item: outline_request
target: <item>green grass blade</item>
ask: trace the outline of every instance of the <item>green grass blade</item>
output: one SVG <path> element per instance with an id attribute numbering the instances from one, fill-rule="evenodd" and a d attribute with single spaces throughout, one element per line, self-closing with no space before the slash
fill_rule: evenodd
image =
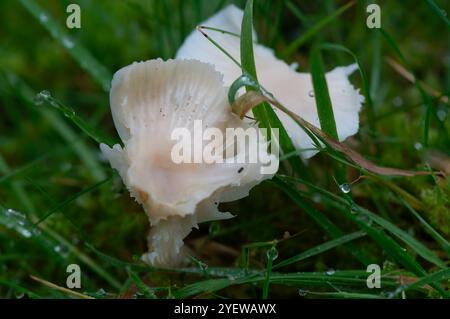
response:
<path id="1" fill-rule="evenodd" d="M 444 250 L 450 257 L 450 243 L 443 237 L 428 223 L 422 217 L 416 210 L 410 206 L 407 202 L 400 198 L 401 201 L 407 208 L 420 222 L 424 227 L 425 229 L 436 241 Z"/>
<path id="2" fill-rule="evenodd" d="M 127 270 L 130 277 L 134 283 L 141 294 L 145 296 L 145 298 L 150 299 L 157 299 L 157 298 L 153 290 L 144 283 L 137 273 L 133 272 L 132 270 L 128 268 Z"/>
<path id="3" fill-rule="evenodd" d="M 247 0 L 243 17 L 241 29 L 241 39 L 240 43 L 241 61 L 242 68 L 244 73 L 247 73 L 255 79 L 257 80 L 256 67 L 254 59 L 253 42 L 253 0 Z"/>
<path id="4" fill-rule="evenodd" d="M 362 237 L 366 235 L 363 231 L 358 231 L 335 239 L 324 243 L 312 248 L 305 251 L 299 254 L 289 258 L 273 266 L 273 269 L 277 269 L 306 259 L 319 254 L 354 240 Z"/>
<path id="5" fill-rule="evenodd" d="M 311 56 L 311 72 L 312 80 L 319 119 L 322 131 L 323 131 L 338 140 L 338 137 L 334 115 L 328 88 L 327 83 L 325 76 L 325 70 L 320 49 L 316 47 L 312 49 Z"/>
<path id="6" fill-rule="evenodd" d="M 445 263 L 433 252 L 420 242 L 398 227 L 392 223 L 381 217 L 373 213 L 362 207 L 358 206 L 362 214 L 366 215 L 372 220 L 379 225 L 397 237 L 414 250 L 418 254 L 423 258 L 441 268 L 446 268 Z"/>
<path id="7" fill-rule="evenodd" d="M 289 197 L 311 217 L 321 228 L 333 238 L 339 238 L 345 235 L 343 231 L 331 221 L 323 214 L 319 211 L 306 203 L 302 198 L 300 194 L 297 189 L 288 183 L 284 176 L 277 175 L 273 178 L 271 182 L 286 193 Z M 345 246 L 362 264 L 367 265 L 372 263 L 372 260 L 362 251 L 356 246 L 351 243 L 347 243 Z"/>
<path id="8" fill-rule="evenodd" d="M 262 300 L 263 299 L 267 299 L 269 295 L 270 277 L 272 272 L 273 266 L 274 255 L 273 254 L 273 250 L 277 250 L 275 246 L 272 246 L 267 252 L 266 274 L 263 284 Z"/>
<path id="9" fill-rule="evenodd" d="M 356 224 L 370 237 L 392 258 L 408 270 L 421 277 L 428 275 L 421 265 L 412 257 L 394 240 L 387 234 L 381 230 L 371 225 L 364 220 L 360 214 L 366 213 L 367 210 L 356 205 L 348 203 L 344 199 L 337 197 L 333 194 L 329 194 L 325 191 L 320 193 L 327 196 L 331 203 L 335 205 L 344 215 L 349 220 Z M 448 295 L 440 286 L 432 286 L 441 293 L 442 297 Z M 350 211 L 356 209 L 357 215 Z M 398 237 L 399 231 L 396 228 L 395 232 Z M 307 196 L 300 193 L 296 196 Z M 293 180 L 299 180 L 293 177 L 289 178 Z M 298 199 L 297 202 L 301 203 L 302 199 Z M 407 239 L 410 246 L 411 244 L 411 240 Z M 417 249 L 417 244 L 412 246 Z M 393 227 L 389 227 L 394 231 Z M 403 240 L 406 237 L 402 236 Z M 423 255 L 423 250 L 420 251 Z M 386 225 L 388 223 L 382 222 Z"/>
<path id="10" fill-rule="evenodd" d="M 445 11 L 438 6 L 433 0 L 425 0 L 427 4 L 439 17 L 441 19 L 446 23 L 448 29 L 449 28 L 450 30 L 450 21 L 447 16 L 448 15 L 444 14 Z"/>
<path id="11" fill-rule="evenodd" d="M 450 278 L 450 268 L 447 268 L 431 274 L 422 278 L 411 284 L 405 285 L 400 286 L 394 293 L 394 297 L 400 294 L 401 292 L 416 288 L 418 288 L 427 285 L 435 285 L 445 280 L 449 280 Z"/>
<path id="12" fill-rule="evenodd" d="M 308 294 L 312 295 L 316 295 L 320 297 L 327 297 L 343 299 L 384 299 L 384 297 L 380 295 L 363 293 L 358 293 L 346 292 L 343 291 L 339 292 L 308 292 Z"/>
<path id="13" fill-rule="evenodd" d="M 309 28 L 311 25 L 309 18 L 302 12 L 300 10 L 292 1 L 288 0 L 285 3 L 285 5 L 290 12 L 302 23 Z"/>
<path id="14" fill-rule="evenodd" d="M 363 86 L 363 93 L 365 97 L 365 102 L 367 107 L 368 113 L 368 118 L 369 126 L 373 135 L 376 135 L 376 116 L 370 89 L 369 81 L 363 66 L 359 60 L 356 54 L 349 49 L 342 45 L 329 43 L 325 43 L 320 45 L 320 47 L 326 50 L 332 50 L 344 52 L 350 55 L 354 59 L 358 66 L 359 71 Z"/>
<path id="15" fill-rule="evenodd" d="M 349 287 L 366 287 L 367 272 L 363 271 L 336 271 L 332 276 L 325 273 L 312 272 L 280 273 L 272 273 L 270 280 L 271 283 L 293 286 L 303 286 L 308 285 L 329 288 L 330 284 Z M 236 285 L 255 283 L 259 283 L 264 281 L 266 277 L 262 275 L 250 275 L 233 280 L 223 279 L 211 279 L 197 282 L 181 288 L 174 292 L 174 296 L 178 298 L 185 298 L 207 293 L 212 293 L 231 286 Z M 398 283 L 396 278 L 383 277 L 383 288 L 387 289 L 398 288 Z"/>

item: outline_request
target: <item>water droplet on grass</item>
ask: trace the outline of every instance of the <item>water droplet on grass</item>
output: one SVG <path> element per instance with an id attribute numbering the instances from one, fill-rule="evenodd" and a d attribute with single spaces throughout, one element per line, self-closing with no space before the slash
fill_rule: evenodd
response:
<path id="1" fill-rule="evenodd" d="M 30 238 L 34 235 L 40 235 L 40 230 L 35 226 L 27 219 L 25 215 L 12 209 L 7 209 L 3 211 L 2 215 L 0 209 L 0 219 L 5 219 L 4 225 L 8 228 L 13 229 L 26 238 Z"/>
<path id="2" fill-rule="evenodd" d="M 307 295 L 309 292 L 309 291 L 301 289 L 299 289 L 298 294 L 303 297 Z"/>
<path id="3" fill-rule="evenodd" d="M 20 229 L 19 232 L 22 233 L 20 234 L 26 238 L 30 238 L 32 235 L 32 234 L 29 230 L 25 229 Z"/>
<path id="4" fill-rule="evenodd" d="M 274 245 L 273 247 L 272 247 L 268 250 L 266 254 L 268 259 L 274 261 L 272 260 L 276 260 L 278 257 L 278 251 Z"/>
<path id="5" fill-rule="evenodd" d="M 206 272 L 208 268 L 208 265 L 202 261 L 194 258 L 193 256 L 192 259 L 203 272 Z"/>
<path id="6" fill-rule="evenodd" d="M 232 281 L 236 280 L 235 276 L 234 276 L 230 274 L 228 274 L 227 277 L 228 280 Z"/>
<path id="7" fill-rule="evenodd" d="M 420 150 L 424 147 L 423 146 L 420 142 L 416 142 L 414 145 L 414 147 L 416 150 Z"/>
<path id="8" fill-rule="evenodd" d="M 39 95 L 45 99 L 47 99 L 51 97 L 51 93 L 47 90 L 44 90 L 40 92 Z"/>
<path id="9" fill-rule="evenodd" d="M 107 293 L 106 292 L 103 288 L 99 288 L 101 289 L 97 290 L 95 294 L 96 294 L 96 295 L 101 297 L 102 296 L 106 296 Z"/>
<path id="10" fill-rule="evenodd" d="M 316 195 L 315 193 L 312 197 L 312 200 L 316 203 L 320 203 L 321 201 L 321 195 L 316 193 Z"/>
<path id="11" fill-rule="evenodd" d="M 46 14 L 42 13 L 41 13 L 39 17 L 39 20 L 44 23 L 48 20 L 48 16 Z"/>
<path id="12" fill-rule="evenodd" d="M 308 96 L 310 97 L 314 97 L 315 95 L 313 90 L 312 90 L 308 92 Z"/>
<path id="13" fill-rule="evenodd" d="M 38 94 L 33 98 L 34 104 L 38 106 L 43 104 L 44 100 L 40 94 Z"/>
<path id="14" fill-rule="evenodd" d="M 72 40 L 68 37 L 63 37 L 62 41 L 64 46 L 69 49 L 72 49 L 73 48 L 75 44 L 74 44 L 73 40 Z"/>
<path id="15" fill-rule="evenodd" d="M 437 115 L 439 119 L 439 120 L 443 122 L 446 118 L 447 117 L 447 113 L 444 109 L 440 109 L 437 111 Z"/>
<path id="16" fill-rule="evenodd" d="M 21 299 L 24 298 L 25 294 L 23 291 L 18 291 L 16 290 L 14 294 L 15 294 L 15 298 L 17 299 Z"/>
<path id="17" fill-rule="evenodd" d="M 45 101 L 52 96 L 51 95 L 49 91 L 45 90 L 43 90 L 35 96 L 33 100 L 36 105 L 42 105 L 44 101 Z"/>
<path id="18" fill-rule="evenodd" d="M 332 268 L 331 268 L 327 270 L 326 273 L 326 274 L 332 276 L 330 275 L 334 275 L 336 271 Z"/>
<path id="19" fill-rule="evenodd" d="M 342 183 L 344 184 L 340 184 L 339 187 L 342 192 L 346 194 L 350 192 L 351 191 L 351 187 L 350 184 L 346 183 Z"/>

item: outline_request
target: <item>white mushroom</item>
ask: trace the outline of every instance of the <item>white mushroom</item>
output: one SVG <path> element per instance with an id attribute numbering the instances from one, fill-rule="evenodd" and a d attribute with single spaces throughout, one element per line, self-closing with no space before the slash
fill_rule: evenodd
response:
<path id="1" fill-rule="evenodd" d="M 255 43 L 254 48 L 255 61 L 259 82 L 289 109 L 317 127 L 320 127 L 311 77 L 309 73 L 300 73 L 295 71 L 283 61 L 276 58 L 272 50 Z M 364 99 L 349 81 L 348 77 L 357 68 L 355 64 L 345 67 L 338 67 L 326 74 L 327 83 L 335 117 L 338 135 L 341 141 L 357 133 L 359 124 L 359 112 Z M 213 64 L 218 72 L 223 73 L 225 85 L 229 85 L 241 75 L 241 69 L 195 29 L 187 38 L 178 51 L 176 57 L 180 59 L 194 59 Z M 199 25 L 216 28 L 240 35 L 243 11 L 232 4 Z M 314 148 L 312 141 L 302 129 L 285 113 L 276 110 L 277 114 L 297 148 L 302 149 Z M 240 61 L 240 38 L 230 34 L 212 31 L 207 31 L 213 39 L 238 61 Z M 307 151 L 301 154 L 305 159 L 314 155 L 317 151 Z M 256 42 L 256 34 L 254 38 Z"/>
<path id="2" fill-rule="evenodd" d="M 192 60 L 174 60 L 164 61 L 159 59 L 132 64 L 117 71 L 113 78 L 110 96 L 111 109 L 115 125 L 124 146 L 116 145 L 112 148 L 104 144 L 100 145 L 102 151 L 109 161 L 112 167 L 116 169 L 133 197 L 144 207 L 152 227 L 148 237 L 149 252 L 142 257 L 147 262 L 156 266 L 173 266 L 179 264 L 185 257 L 182 250 L 183 240 L 199 222 L 231 218 L 231 214 L 217 211 L 218 203 L 235 200 L 247 196 L 252 187 L 273 175 L 261 173 L 262 163 L 238 163 L 230 160 L 245 152 L 245 147 L 237 142 L 231 145 L 218 142 L 223 149 L 230 147 L 234 150 L 231 158 L 225 163 L 174 163 L 171 152 L 176 142 L 171 136 L 175 129 L 183 128 L 193 133 L 195 125 L 194 121 L 201 120 L 202 129 L 214 127 L 225 133 L 226 128 L 239 128 L 246 129 L 251 126 L 233 114 L 227 99 L 227 88 L 223 85 L 222 75 L 213 69 L 212 65 Z M 259 150 L 278 165 L 278 159 L 273 155 L 267 153 L 267 142 L 261 138 L 249 143 L 256 143 Z"/>

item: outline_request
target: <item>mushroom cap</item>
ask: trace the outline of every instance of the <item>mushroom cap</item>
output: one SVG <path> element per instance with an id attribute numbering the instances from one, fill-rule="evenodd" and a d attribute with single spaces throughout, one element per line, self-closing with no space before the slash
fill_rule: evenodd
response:
<path id="1" fill-rule="evenodd" d="M 245 158 L 249 145 L 238 140 L 230 145 L 222 140 L 213 141 L 220 151 L 232 147 L 231 156 L 224 152 L 222 157 L 223 163 L 218 162 L 178 163 L 174 161 L 172 152 L 177 142 L 172 135 L 175 130 L 181 129 L 190 134 L 192 145 L 193 157 L 203 152 L 203 148 L 195 149 L 196 130 L 201 129 L 214 128 L 225 135 L 227 129 L 249 129 L 251 125 L 241 120 L 233 113 L 227 99 L 227 89 L 223 83 L 222 76 L 211 65 L 193 60 L 171 60 L 165 61 L 158 59 L 144 62 L 134 63 L 117 71 L 112 81 L 110 101 L 114 123 L 125 147 L 116 144 L 111 148 L 104 144 L 100 145 L 102 152 L 118 172 L 131 194 L 144 208 L 153 227 L 149 236 L 149 243 L 152 251 L 146 255 L 146 260 L 155 265 L 171 265 L 178 262 L 183 239 L 198 223 L 210 220 L 225 219 L 233 216 L 228 213 L 220 213 L 217 208 L 218 203 L 246 197 L 253 186 L 273 175 L 261 173 L 262 161 L 250 162 Z M 259 150 L 278 164 L 277 156 L 267 154 L 267 141 L 263 138 L 248 141 Z M 244 163 L 236 161 L 239 155 L 246 159 Z"/>

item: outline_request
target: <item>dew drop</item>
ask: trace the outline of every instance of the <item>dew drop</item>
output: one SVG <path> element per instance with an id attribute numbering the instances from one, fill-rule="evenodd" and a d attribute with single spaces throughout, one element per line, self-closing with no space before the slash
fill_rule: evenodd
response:
<path id="1" fill-rule="evenodd" d="M 437 115 L 439 119 L 439 120 L 443 122 L 446 119 L 447 115 L 446 111 L 443 109 L 441 109 L 437 111 Z"/>
<path id="2" fill-rule="evenodd" d="M 40 98 L 47 99 L 51 97 L 51 93 L 47 90 L 45 90 L 41 91 L 38 95 L 42 97 Z"/>
<path id="3" fill-rule="evenodd" d="M 299 296 L 302 296 L 303 297 L 307 295 L 309 291 L 303 289 L 299 289 L 298 292 Z"/>
<path id="4" fill-rule="evenodd" d="M 199 262 L 199 267 L 204 271 L 206 271 L 208 269 L 208 265 L 207 264 L 203 262 Z"/>
<path id="5" fill-rule="evenodd" d="M 233 275 L 229 274 L 228 276 L 227 274 L 227 279 L 231 281 L 234 281 L 236 279 Z"/>
<path id="6" fill-rule="evenodd" d="M 340 184 L 339 187 L 342 192 L 346 194 L 347 194 L 351 191 L 351 187 L 350 184 L 346 183 L 342 183 L 344 184 Z"/>
<path id="7" fill-rule="evenodd" d="M 326 274 L 332 276 L 330 275 L 334 275 L 336 271 L 333 269 L 331 268 L 327 270 L 326 273 Z"/>
<path id="8" fill-rule="evenodd" d="M 74 46 L 74 41 L 67 37 L 63 37 L 62 41 L 64 46 L 69 49 L 73 48 Z"/>
<path id="9" fill-rule="evenodd" d="M 33 99 L 34 104 L 38 106 L 43 104 L 44 100 L 40 94 L 39 92 L 38 95 L 37 93 Z"/>
<path id="10" fill-rule="evenodd" d="M 278 257 L 278 251 L 274 245 L 273 247 L 272 247 L 268 250 L 266 254 L 268 259 L 274 261 L 272 260 L 276 260 Z"/>
<path id="11" fill-rule="evenodd" d="M 42 13 L 41 13 L 39 17 L 39 20 L 42 22 L 46 22 L 48 20 L 48 16 L 46 14 Z"/>
<path id="12" fill-rule="evenodd" d="M 316 194 L 318 193 L 314 194 L 312 197 L 312 199 L 315 203 L 319 203 L 321 202 L 321 198 L 320 194 Z"/>
<path id="13" fill-rule="evenodd" d="M 15 293 L 15 297 L 16 299 L 20 299 L 24 298 L 25 295 L 23 291 L 17 291 L 16 289 Z"/>
<path id="14" fill-rule="evenodd" d="M 97 290 L 95 294 L 99 296 L 105 296 L 107 294 L 105 290 L 103 288 L 99 288 L 101 289 Z"/>
<path id="15" fill-rule="evenodd" d="M 312 90 L 308 92 L 308 96 L 310 97 L 314 97 L 315 95 L 313 90 Z"/>
<path id="16" fill-rule="evenodd" d="M 423 146 L 420 142 L 416 142 L 414 145 L 414 147 L 416 150 L 420 150 L 424 147 Z"/>
<path id="17" fill-rule="evenodd" d="M 25 229 L 20 229 L 19 231 L 21 234 L 22 235 L 26 238 L 30 238 L 32 235 L 32 234 L 29 230 Z"/>

